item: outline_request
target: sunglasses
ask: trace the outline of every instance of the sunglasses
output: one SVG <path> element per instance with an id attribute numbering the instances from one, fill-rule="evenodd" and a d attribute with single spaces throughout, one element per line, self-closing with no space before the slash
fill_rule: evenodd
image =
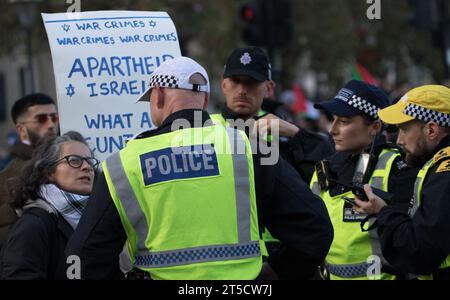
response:
<path id="1" fill-rule="evenodd" d="M 80 168 L 83 164 L 84 161 L 86 161 L 90 167 L 91 167 L 96 170 L 100 162 L 96 159 L 92 157 L 82 157 L 78 155 L 68 155 L 56 161 L 55 164 L 57 164 L 64 160 L 66 160 L 69 166 L 73 167 L 74 168 Z"/>
<path id="2" fill-rule="evenodd" d="M 52 113 L 48 114 L 39 114 L 35 116 L 34 116 L 33 120 L 29 121 L 21 122 L 22 123 L 29 123 L 33 122 L 34 123 L 45 124 L 47 123 L 49 119 L 54 123 L 59 123 L 59 117 L 57 113 Z"/>

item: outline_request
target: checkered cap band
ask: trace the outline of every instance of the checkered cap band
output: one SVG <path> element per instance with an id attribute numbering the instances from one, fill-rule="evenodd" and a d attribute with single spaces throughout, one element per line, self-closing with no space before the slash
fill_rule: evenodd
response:
<path id="1" fill-rule="evenodd" d="M 369 115 L 375 119 L 378 119 L 378 114 L 379 108 L 375 105 L 361 98 L 356 95 L 353 95 L 351 99 L 347 102 L 347 104 Z"/>
<path id="2" fill-rule="evenodd" d="M 161 86 L 159 87 L 174 88 L 179 88 L 178 84 L 178 80 L 175 76 L 167 75 L 155 75 L 151 77 L 149 87 L 152 88 L 157 85 Z"/>
<path id="3" fill-rule="evenodd" d="M 404 110 L 403 113 L 409 116 L 413 117 L 422 121 L 427 122 L 433 121 L 437 123 L 439 125 L 443 127 L 450 127 L 450 114 L 447 114 L 438 112 L 410 103 L 409 103 Z"/>

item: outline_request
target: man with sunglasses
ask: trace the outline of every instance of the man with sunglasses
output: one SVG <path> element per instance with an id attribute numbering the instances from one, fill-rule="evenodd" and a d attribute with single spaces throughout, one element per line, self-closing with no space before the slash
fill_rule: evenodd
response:
<path id="1" fill-rule="evenodd" d="M 48 138 L 57 136 L 59 132 L 59 120 L 56 105 L 52 98 L 44 94 L 37 93 L 25 96 L 14 103 L 11 113 L 13 121 L 20 139 L 12 146 L 11 153 L 12 160 L 0 174 L 0 248 L 9 230 L 16 220 L 15 212 L 9 207 L 10 199 L 10 194 L 8 190 L 9 182 L 16 176 L 20 175 L 21 170 L 24 165 L 31 157 L 32 152 L 34 148 Z"/>

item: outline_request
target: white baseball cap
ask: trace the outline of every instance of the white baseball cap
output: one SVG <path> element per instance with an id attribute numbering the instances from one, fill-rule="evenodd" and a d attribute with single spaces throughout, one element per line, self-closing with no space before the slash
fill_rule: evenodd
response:
<path id="1" fill-rule="evenodd" d="M 154 86 L 159 85 L 160 87 L 178 89 L 184 89 L 197 92 L 204 92 L 209 93 L 210 91 L 209 77 L 205 69 L 199 64 L 191 58 L 181 56 L 164 62 L 153 72 L 150 78 L 149 88 L 141 95 L 137 101 L 150 101 L 150 91 Z M 206 84 L 203 85 L 190 83 L 191 77 L 197 73 L 201 74 L 206 80 Z"/>

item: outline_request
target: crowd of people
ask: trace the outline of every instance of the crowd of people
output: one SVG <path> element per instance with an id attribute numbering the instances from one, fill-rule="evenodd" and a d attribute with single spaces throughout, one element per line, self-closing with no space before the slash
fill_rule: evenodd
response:
<path id="1" fill-rule="evenodd" d="M 27 95 L 15 103 L 12 114 L 19 138 L 12 151 L 12 160 L 0 174 L 0 279 L 68 279 L 66 257 L 80 257 L 80 279 L 228 279 L 232 280 L 311 279 L 333 280 L 360 279 L 450 279 L 450 202 L 450 89 L 440 85 L 427 85 L 412 89 L 394 104 L 380 88 L 358 80 L 351 80 L 340 89 L 332 100 L 315 104 L 316 108 L 332 118 L 328 135 L 314 132 L 290 122 L 279 110 L 263 111 L 273 105 L 264 105 L 275 89 L 270 62 L 262 49 L 255 47 L 234 49 L 226 61 L 221 86 L 225 102 L 220 114 L 209 114 L 206 109 L 210 100 L 210 84 L 207 71 L 195 61 L 186 57 L 179 57 L 165 62 L 152 73 L 147 91 L 139 100 L 148 102 L 154 128 L 137 135 L 120 151 L 107 158 L 98 171 L 99 163 L 81 135 L 75 131 L 58 135 L 58 116 L 55 103 L 46 94 Z M 398 139 L 393 144 L 385 133 L 388 126 L 397 128 Z M 280 154 L 272 161 L 264 145 Z"/>

